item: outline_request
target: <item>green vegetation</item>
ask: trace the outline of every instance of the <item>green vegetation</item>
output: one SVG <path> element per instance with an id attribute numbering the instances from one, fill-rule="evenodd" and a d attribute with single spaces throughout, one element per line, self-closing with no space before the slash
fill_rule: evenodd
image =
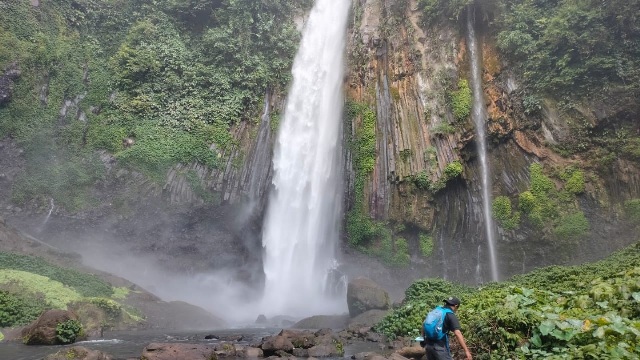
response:
<path id="1" fill-rule="evenodd" d="M 390 336 L 416 336 L 426 313 L 433 307 L 442 303 L 442 299 L 452 294 L 459 296 L 463 302 L 458 313 L 468 345 L 476 359 L 635 359 L 640 348 L 640 266 L 640 244 L 636 244 L 599 262 L 579 266 L 565 267 L 555 266 L 537 270 L 529 274 L 517 276 L 508 281 L 473 289 L 458 286 L 442 280 L 426 279 L 415 282 L 406 292 L 405 302 L 375 326 L 375 330 Z"/>
<path id="2" fill-rule="evenodd" d="M 70 308 L 82 316 L 82 320 L 86 321 L 84 328 L 93 329 L 104 325 L 115 326 L 120 322 L 133 323 L 143 321 L 136 310 L 124 307 L 117 301 L 126 299 L 129 289 L 125 288 L 112 288 L 110 284 L 101 280 L 96 276 L 53 265 L 39 258 L 9 253 L 0 252 L 0 327 L 10 327 L 28 324 L 34 320 L 45 310 L 57 308 L 62 309 Z M 62 336 L 66 339 L 71 339 L 72 333 L 77 334 L 75 325 L 70 323 L 62 329 Z"/>
<path id="3" fill-rule="evenodd" d="M 60 323 L 56 326 L 56 338 L 59 344 L 70 344 L 75 342 L 77 338 L 83 336 L 83 329 L 82 325 L 79 321 L 75 320 L 67 320 L 66 322 Z"/>
<path id="4" fill-rule="evenodd" d="M 466 79 L 460 79 L 457 85 L 457 89 L 449 91 L 447 98 L 453 114 L 456 120 L 460 122 L 466 121 L 469 117 L 471 113 L 473 100 L 472 97 L 472 92 Z"/>
<path id="5" fill-rule="evenodd" d="M 421 325 L 427 313 L 435 306 L 442 305 L 443 299 L 455 294 L 464 302 L 465 298 L 468 294 L 472 293 L 473 289 L 465 286 L 459 285 L 440 279 L 424 279 L 414 282 L 405 292 L 405 299 L 401 307 L 395 309 L 380 322 L 374 326 L 374 330 L 384 334 L 392 338 L 396 336 L 409 336 L 413 337 L 419 335 Z"/>
<path id="6" fill-rule="evenodd" d="M 473 2 L 472 0 L 418 0 L 418 9 L 421 10 L 423 24 L 427 26 L 432 27 L 441 23 L 444 21 L 457 21 L 463 13 L 467 6 Z"/>
<path id="7" fill-rule="evenodd" d="M 517 211 L 513 211 L 511 200 L 505 196 L 497 196 L 493 202 L 493 216 L 504 229 L 515 230 L 525 221 L 537 228 L 550 237 L 566 244 L 579 242 L 580 238 L 590 234 L 590 223 L 578 206 L 576 197 L 585 191 L 585 180 L 583 172 L 579 169 L 574 167 L 568 167 L 557 172 L 558 182 L 562 184 L 562 188 L 557 189 L 555 182 L 545 174 L 541 164 L 532 164 L 529 169 L 531 180 L 530 189 L 519 194 Z"/>
<path id="8" fill-rule="evenodd" d="M 288 84 L 290 67 L 299 38 L 293 19 L 297 9 L 309 7 L 310 1 L 279 0 L 266 2 L 244 1 L 123 1 L 66 0 L 54 2 L 41 2 L 36 8 L 27 1 L 4 3 L 0 12 L 0 70 L 15 63 L 23 74 L 16 83 L 13 100 L 0 110 L 0 137 L 11 136 L 25 149 L 27 162 L 25 170 L 13 191 L 13 200 L 20 204 L 34 199 L 46 204 L 51 199 L 67 210 L 77 211 L 92 205 L 90 186 L 102 179 L 104 166 L 95 155 L 95 150 L 106 150 L 117 156 L 118 164 L 143 173 L 158 183 L 163 182 L 170 167 L 176 164 L 197 162 L 215 168 L 228 149 L 236 145 L 229 131 L 234 124 L 255 117 L 267 88 L 282 89 Z"/>
<path id="9" fill-rule="evenodd" d="M 351 209 L 346 213 L 346 228 L 349 244 L 372 256 L 379 258 L 386 263 L 393 266 L 405 266 L 409 264 L 409 252 L 407 240 L 395 235 L 384 223 L 375 221 L 369 217 L 365 202 L 365 194 L 364 187 L 375 167 L 376 155 L 376 113 L 365 104 L 352 102 L 347 102 L 346 107 L 346 121 L 350 123 L 356 122 L 354 137 L 349 140 L 350 147 L 353 157 L 353 166 L 355 174 L 354 195 L 354 201 Z M 410 151 L 405 153 L 410 156 Z"/>
<path id="10" fill-rule="evenodd" d="M 349 237 L 349 243 L 354 246 L 364 244 L 381 233 L 382 226 L 370 219 L 365 208 L 364 197 L 364 186 L 375 166 L 376 154 L 376 117 L 375 112 L 363 104 L 351 102 L 346 104 L 346 116 L 348 122 L 360 121 L 360 126 L 358 126 L 353 139 L 351 139 L 350 147 L 353 155 L 353 166 L 355 174 L 354 195 L 354 202 L 352 208 L 347 214 L 347 219 L 346 230 Z"/>
<path id="11" fill-rule="evenodd" d="M 0 270 L 0 284 L 2 284 L 12 292 L 22 294 L 32 294 L 34 297 L 41 293 L 43 297 L 44 302 L 53 308 L 61 309 L 65 309 L 68 303 L 79 300 L 81 297 L 79 293 L 59 282 L 46 277 L 28 272 L 12 270 Z"/>
<path id="12" fill-rule="evenodd" d="M 422 234 L 423 233 L 419 234 L 419 240 L 420 252 L 422 256 L 427 257 L 431 256 L 433 252 L 434 246 L 433 239 L 430 235 Z"/>
<path id="13" fill-rule="evenodd" d="M 640 29 L 637 25 L 637 11 L 640 1 L 636 0 L 618 0 L 603 2 L 597 0 L 575 1 L 531 1 L 501 0 L 498 22 L 498 44 L 500 48 L 515 65 L 520 66 L 526 81 L 526 87 L 542 94 L 554 94 L 567 97 L 587 95 L 601 89 L 607 89 L 613 85 L 622 87 L 630 95 L 636 93 L 636 98 L 640 87 Z"/>
<path id="14" fill-rule="evenodd" d="M 515 229 L 519 226 L 520 216 L 520 212 L 512 212 L 511 202 L 509 198 L 505 196 L 498 196 L 493 200 L 492 209 L 492 214 L 495 219 L 499 221 L 500 226 L 507 230 L 511 230 Z"/>
<path id="15" fill-rule="evenodd" d="M 113 289 L 111 285 L 94 275 L 87 274 L 76 270 L 56 266 L 48 263 L 39 258 L 11 253 L 0 252 L 0 270 L 13 270 L 32 273 L 52 280 L 71 288 L 75 292 L 84 297 L 110 297 L 113 293 Z"/>
<path id="16" fill-rule="evenodd" d="M 24 294 L 9 292 L 5 290 L 0 290 L 0 327 L 8 327 L 21 325 L 25 325 L 34 320 L 38 317 L 46 306 L 43 299 Z"/>

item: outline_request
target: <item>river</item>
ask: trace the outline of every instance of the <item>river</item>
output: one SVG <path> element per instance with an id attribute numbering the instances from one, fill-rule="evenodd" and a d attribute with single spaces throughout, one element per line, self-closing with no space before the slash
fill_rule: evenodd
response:
<path id="1" fill-rule="evenodd" d="M 105 352 L 113 356 L 114 360 L 139 359 L 144 348 L 151 343 L 176 343 L 215 344 L 228 339 L 242 337 L 236 344 L 246 346 L 257 343 L 264 337 L 278 334 L 282 328 L 240 328 L 210 331 L 164 331 L 156 330 L 104 332 L 103 338 L 62 346 L 28 346 L 18 342 L 0 342 L 0 360 L 41 360 L 46 356 L 57 352 L 64 348 L 75 346 L 81 346 Z M 379 343 L 363 342 L 356 342 L 344 346 L 345 352 L 344 357 L 348 358 L 355 353 L 370 351 L 380 351 Z M 214 335 L 221 340 L 204 338 L 208 335 Z"/>

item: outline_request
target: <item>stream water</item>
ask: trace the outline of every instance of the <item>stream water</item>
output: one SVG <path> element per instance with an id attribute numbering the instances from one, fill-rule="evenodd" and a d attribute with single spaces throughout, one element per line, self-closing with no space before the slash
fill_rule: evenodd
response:
<path id="1" fill-rule="evenodd" d="M 0 342 L 0 360 L 41 360 L 46 356 L 57 352 L 64 348 L 79 346 L 102 351 L 113 356 L 114 360 L 139 359 L 144 348 L 151 343 L 176 343 L 205 344 L 212 345 L 224 341 L 221 339 L 235 338 L 241 335 L 242 339 L 235 343 L 245 346 L 258 342 L 264 337 L 278 334 L 282 328 L 241 328 L 210 331 L 132 331 L 104 332 L 103 338 L 62 346 L 26 346 L 19 342 Z M 355 342 L 344 346 L 345 353 L 344 358 L 360 352 L 379 351 L 379 344 L 368 342 Z M 215 335 L 222 340 L 209 340 L 204 337 L 208 335 Z"/>

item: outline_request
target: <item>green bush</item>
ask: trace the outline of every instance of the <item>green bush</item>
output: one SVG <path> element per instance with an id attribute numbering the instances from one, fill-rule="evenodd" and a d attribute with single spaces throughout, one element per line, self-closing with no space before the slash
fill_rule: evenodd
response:
<path id="1" fill-rule="evenodd" d="M 459 297 L 464 305 L 467 298 L 474 290 L 466 286 L 459 285 L 440 279 L 422 279 L 413 283 L 405 292 L 405 298 L 403 303 L 400 307 L 395 309 L 374 327 L 375 331 L 382 333 L 393 338 L 397 336 L 416 336 L 420 334 L 420 329 L 427 313 L 436 306 L 443 304 L 443 299 L 453 296 Z"/>
<path id="2" fill-rule="evenodd" d="M 81 337 L 83 334 L 83 328 L 81 323 L 77 320 L 69 320 L 57 324 L 56 329 L 56 339 L 59 344 L 70 344 L 75 342 L 77 338 Z"/>
<path id="3" fill-rule="evenodd" d="M 585 235 L 589 233 L 590 229 L 589 221 L 586 218 L 583 212 L 579 211 L 578 212 L 572 213 L 566 216 L 561 219 L 559 224 L 554 228 L 554 234 L 563 240 L 576 240 Z"/>
<path id="4" fill-rule="evenodd" d="M 431 236 L 424 234 L 420 233 L 422 234 L 419 234 L 419 238 L 420 252 L 422 256 L 427 257 L 431 256 L 433 254 L 434 246 L 433 239 Z"/>
<path id="5" fill-rule="evenodd" d="M 0 328 L 20 326 L 28 324 L 37 319 L 40 314 L 48 307 L 42 298 L 31 297 L 0 290 Z"/>
<path id="6" fill-rule="evenodd" d="M 568 169 L 561 177 L 565 182 L 564 189 L 570 193 L 575 195 L 583 193 L 585 190 L 585 181 L 583 172 L 577 169 Z"/>
<path id="7" fill-rule="evenodd" d="M 430 188 L 430 184 L 431 182 L 429 178 L 429 174 L 425 171 L 420 171 L 413 179 L 415 184 L 417 188 L 423 190 L 427 190 Z"/>
<path id="8" fill-rule="evenodd" d="M 519 203 L 518 205 L 520 210 L 525 214 L 530 214 L 533 210 L 536 205 L 535 203 L 536 201 L 535 196 L 529 191 L 525 191 L 519 195 Z"/>
<path id="9" fill-rule="evenodd" d="M 444 174 L 447 181 L 450 180 L 454 179 L 462 175 L 463 171 L 463 165 L 458 161 L 454 161 L 454 162 L 447 164 L 444 170 Z"/>
<path id="10" fill-rule="evenodd" d="M 451 106 L 453 114 L 456 120 L 461 122 L 467 120 L 471 114 L 473 97 L 472 99 L 472 92 L 470 88 L 467 80 L 461 79 L 458 83 L 457 89 L 450 92 L 449 97 L 450 106 Z"/>
<path id="11" fill-rule="evenodd" d="M 508 230 L 513 230 L 519 226 L 520 217 L 520 213 L 518 212 L 513 213 L 512 211 L 511 202 L 509 198 L 505 196 L 497 196 L 493 201 L 492 208 L 492 212 L 493 216 L 499 223 L 502 227 Z"/>
<path id="12" fill-rule="evenodd" d="M 84 273 L 76 270 L 59 267 L 48 263 L 40 258 L 17 254 L 12 253 L 0 252 L 0 269 L 7 269 L 27 272 L 43 276 L 63 284 L 72 288 L 81 295 L 87 297 L 110 297 L 113 293 L 113 289 L 111 285 L 94 275 Z"/>
<path id="13" fill-rule="evenodd" d="M 640 310 L 640 247 L 639 243 L 595 263 L 569 267 L 554 266 L 536 270 L 528 274 L 520 275 L 501 283 L 494 283 L 475 289 L 460 287 L 440 279 L 418 280 L 405 291 L 405 302 L 376 325 L 373 329 L 391 337 L 417 335 L 425 315 L 433 307 L 442 303 L 442 299 L 451 295 L 458 295 L 463 301 L 458 313 L 468 345 L 477 359 L 635 359 L 640 345 L 640 323 L 637 318 Z"/>

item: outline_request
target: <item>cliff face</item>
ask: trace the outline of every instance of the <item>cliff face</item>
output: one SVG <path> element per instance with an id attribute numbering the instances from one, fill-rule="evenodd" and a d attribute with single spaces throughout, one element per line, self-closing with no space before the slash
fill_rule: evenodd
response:
<path id="1" fill-rule="evenodd" d="M 365 187 L 366 211 L 373 218 L 403 225 L 397 235 L 414 241 L 413 250 L 418 247 L 417 232 L 431 233 L 435 248 L 434 255 L 422 259 L 414 254 L 411 267 L 421 273 L 469 282 L 489 280 L 488 252 L 482 213 L 480 179 L 473 124 L 470 118 L 457 119 L 452 104 L 452 91 L 460 80 L 468 81 L 470 67 L 464 27 L 424 28 L 421 24 L 417 1 L 362 0 L 354 3 L 354 21 L 350 30 L 348 97 L 351 101 L 364 102 L 375 108 L 377 149 L 375 167 Z M 555 145 L 569 140 L 575 135 L 571 125 L 576 122 L 588 122 L 592 129 L 611 127 L 637 117 L 638 105 L 623 101 L 600 102 L 587 99 L 569 111 L 560 109 L 553 98 L 547 99 L 541 111 L 535 114 L 526 115 L 518 78 L 498 52 L 490 33 L 479 19 L 476 24 L 481 34 L 484 96 L 488 112 L 489 152 L 493 197 L 509 196 L 516 211 L 518 195 L 531 188 L 530 164 L 540 163 L 547 174 L 559 173 L 563 169 L 575 167 L 585 173 L 585 189 L 569 200 L 571 209 L 585 214 L 589 223 L 589 231 L 577 239 L 561 242 L 548 230 L 528 224 L 524 217 L 517 230 L 507 230 L 499 223 L 497 250 L 502 277 L 547 264 L 562 262 L 576 262 L 599 257 L 635 239 L 624 235 L 622 203 L 640 196 L 639 180 L 640 172 L 636 162 L 615 158 L 604 173 L 587 153 L 564 157 L 555 151 Z M 443 179 L 447 165 L 457 161 L 464 165 L 462 177 L 448 180 L 444 189 L 433 191 L 421 189 L 415 179 L 425 173 L 432 184 Z M 562 180 L 550 174 L 557 190 L 565 189 Z"/>
<path id="2" fill-rule="evenodd" d="M 408 252 L 397 272 L 407 285 L 414 277 L 435 276 L 472 283 L 489 281 L 488 251 L 481 202 L 481 184 L 474 126 L 469 114 L 470 63 L 463 17 L 439 27 L 424 27 L 417 0 L 354 0 L 347 52 L 349 70 L 345 79 L 346 103 L 370 110 L 374 116 L 375 152 L 372 169 L 362 173 L 356 162 L 364 156 L 353 144 L 367 125 L 362 110 L 351 117 L 345 116 L 346 144 L 347 213 L 356 213 L 387 229 L 357 244 L 384 260 L 385 252 L 400 252 L 405 239 Z M 478 15 L 476 24 L 482 46 L 483 94 L 488 115 L 489 155 L 493 198 L 501 200 L 497 213 L 497 248 L 501 278 L 552 263 L 573 263 L 600 257 L 636 239 L 625 209 L 630 202 L 640 198 L 640 169 L 637 158 L 601 151 L 613 139 L 625 137 L 626 144 L 639 144 L 638 102 L 612 88 L 566 106 L 561 99 L 550 96 L 541 101 L 536 111 L 526 108 L 521 75 L 497 50 L 495 37 L 483 16 Z M 277 132 L 277 113 L 282 111 L 284 94 L 266 93 L 262 114 L 251 114 L 231 127 L 234 143 L 224 149 L 210 147 L 223 164 L 214 170 L 198 163 L 172 167 L 163 183 L 153 182 L 133 170 L 119 167 L 115 158 L 104 151 L 100 157 L 107 172 L 93 193 L 98 200 L 91 210 L 73 216 L 79 227 L 101 223 L 108 233 L 140 239 L 138 251 L 152 251 L 168 261 L 178 253 L 186 257 L 175 268 L 235 267 L 241 271 L 248 264 L 259 274 L 261 218 L 270 187 L 272 151 Z M 22 153 L 11 140 L 1 139 L 0 205 L 7 220 L 24 217 L 24 210 L 9 204 L 11 186 L 23 164 Z M 27 204 L 36 223 L 49 210 L 59 229 L 68 229 L 64 211 L 41 201 Z M 12 66 L 0 79 L 1 107 L 10 99 L 12 84 L 21 74 Z M 78 94 L 69 94 L 58 122 L 65 123 L 85 115 L 74 100 Z M 358 263 L 353 270 L 372 262 L 346 246 L 345 264 Z M 40 102 L 47 103 L 47 79 L 43 79 Z M 561 150 L 570 142 L 579 150 L 568 154 Z M 202 260 L 201 266 L 188 264 L 196 252 Z M 205 265 L 211 252 L 226 254 Z M 346 225 L 344 244 L 353 238 Z M 179 228 L 171 233 L 158 230 L 170 226 Z M 228 234 L 211 238 L 212 229 Z M 388 275 L 390 271 L 377 269 L 375 275 Z M 391 248 L 384 248 L 383 241 L 391 241 Z M 142 221 L 135 218 L 149 210 Z M 256 275 L 242 273 L 244 278 Z"/>

